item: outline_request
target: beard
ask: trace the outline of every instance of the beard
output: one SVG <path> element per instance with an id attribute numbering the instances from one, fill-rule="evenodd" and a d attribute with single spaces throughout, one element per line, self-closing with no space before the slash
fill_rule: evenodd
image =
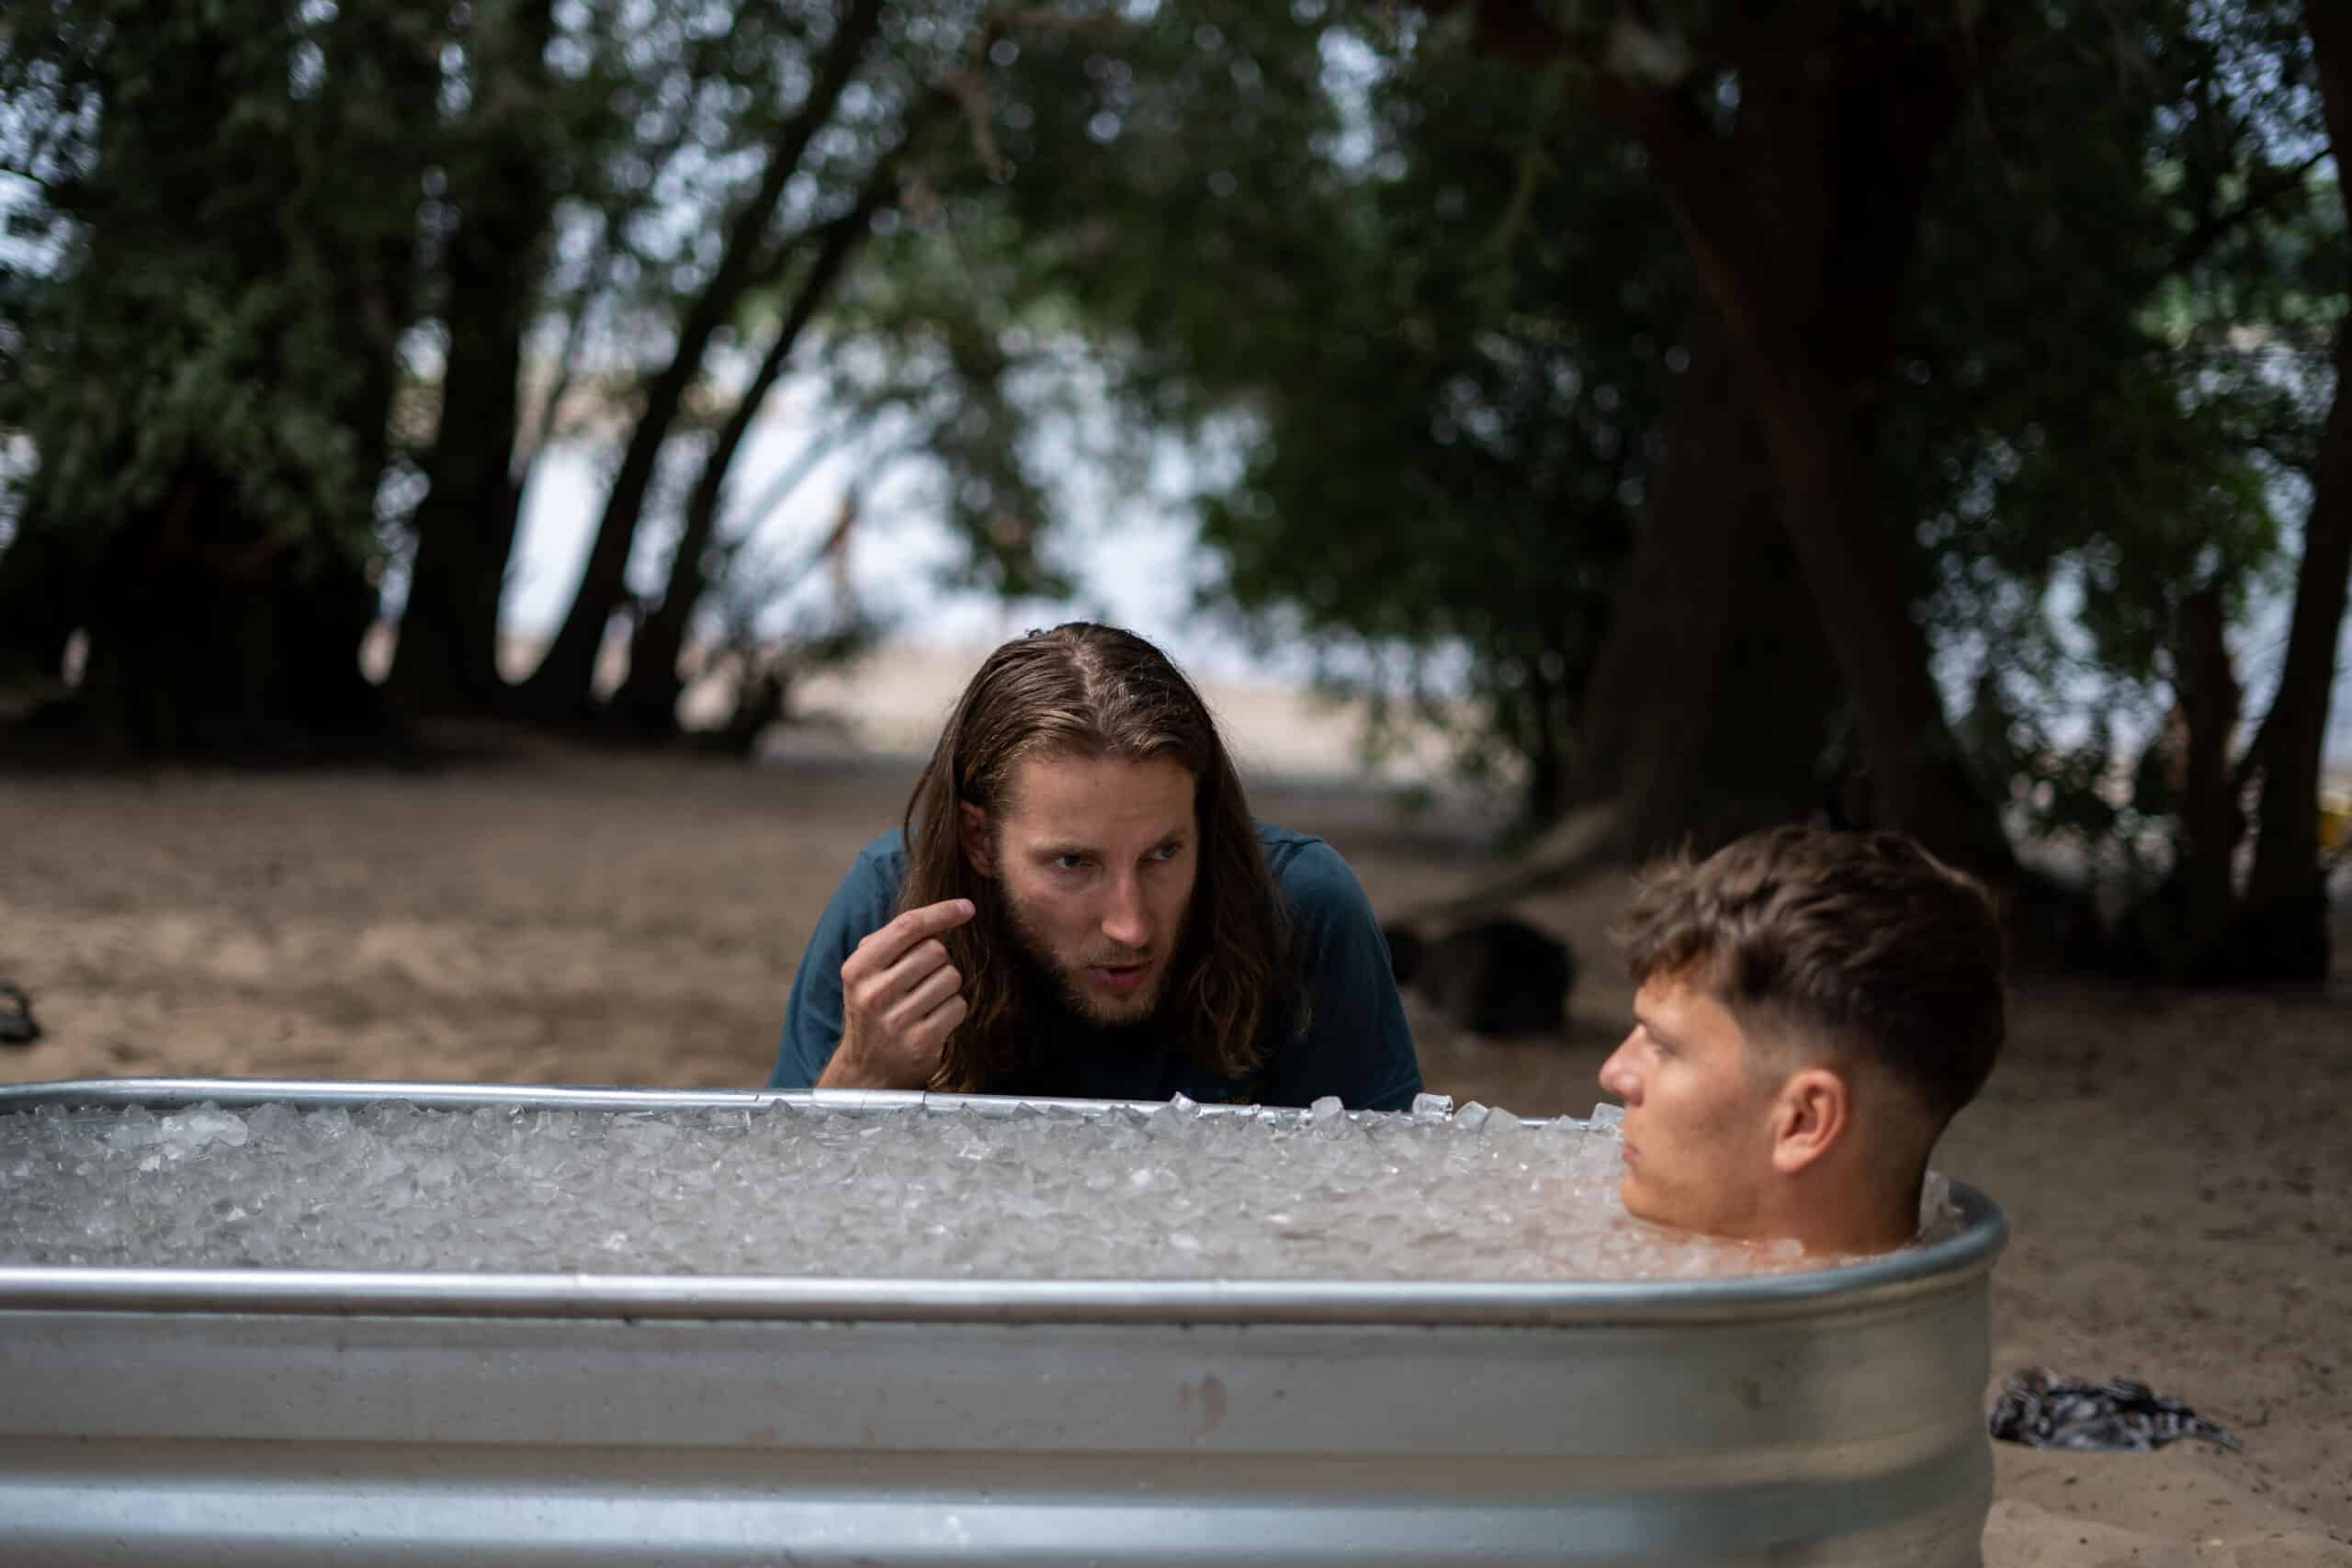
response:
<path id="1" fill-rule="evenodd" d="M 1047 936 L 1029 922 L 1023 909 L 1007 902 L 1005 912 L 1023 994 L 1030 1000 L 1064 1012 L 1094 1028 L 1105 1030 L 1139 1030 L 1157 1022 L 1169 989 L 1168 982 L 1190 922 L 1170 934 L 1168 942 L 1153 950 L 1134 950 L 1100 942 L 1070 960 L 1056 953 Z M 1124 965 L 1148 961 L 1154 968 L 1144 987 L 1125 996 L 1107 998 L 1087 987 L 1084 972 L 1091 965 Z"/>

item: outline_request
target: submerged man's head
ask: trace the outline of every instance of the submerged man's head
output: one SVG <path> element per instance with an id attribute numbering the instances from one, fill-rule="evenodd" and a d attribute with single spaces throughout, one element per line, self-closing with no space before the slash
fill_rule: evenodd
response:
<path id="1" fill-rule="evenodd" d="M 2005 1037 L 2002 942 L 1994 907 L 1983 887 L 1900 835 L 1784 828 L 1749 835 L 1698 863 L 1676 859 L 1648 872 L 1621 929 L 1637 992 L 1634 1029 L 1600 1070 L 1601 1085 L 1624 1100 L 1623 1201 L 1634 1215 L 1685 1228 L 1752 1240 L 1794 1238 L 1815 1252 L 1866 1252 L 1898 1247 L 1916 1231 L 1920 1179 L 1940 1131 L 1983 1085 Z"/>

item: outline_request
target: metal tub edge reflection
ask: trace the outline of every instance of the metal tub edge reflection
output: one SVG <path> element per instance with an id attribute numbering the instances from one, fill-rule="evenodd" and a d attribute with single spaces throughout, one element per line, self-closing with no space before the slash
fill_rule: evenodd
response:
<path id="1" fill-rule="evenodd" d="M 1845 1269 L 1742 1280 L 1618 1283 L 899 1280 L 0 1268 L 0 1562 L 51 1564 L 1793 1564 L 1977 1565 L 1992 1475 L 1981 1403 L 1987 1370 L 1989 1273 L 2007 1233 L 1991 1201 L 1956 1186 L 1968 1224 L 1954 1239 Z M 756 1103 L 778 1095 L 201 1080 L 130 1080 L 0 1089 L 0 1113 L 40 1104 L 486 1104 L 630 1110 Z M 920 1104 L 925 1097 L 824 1096 L 844 1105 Z"/>

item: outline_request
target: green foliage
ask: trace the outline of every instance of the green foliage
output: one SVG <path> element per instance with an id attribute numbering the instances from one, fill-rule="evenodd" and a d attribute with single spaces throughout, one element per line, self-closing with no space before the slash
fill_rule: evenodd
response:
<path id="1" fill-rule="evenodd" d="M 1195 7 L 1079 47 L 1045 111 L 1106 129 L 1114 156 L 1023 170 L 1008 197 L 1032 265 L 1062 265 L 1064 296 L 1115 361 L 1136 416 L 1209 429 L 1238 455 L 1199 502 L 1204 536 L 1223 567 L 1217 592 L 1272 637 L 1306 638 L 1333 674 L 1462 727 L 1465 762 L 1508 766 L 1542 799 L 1573 750 L 1583 682 L 1614 604 L 1613 582 L 1650 483 L 1689 309 L 1687 262 L 1635 152 L 1595 107 L 1591 70 L 1681 83 L 1718 136 L 1736 132 L 1747 12 L 1700 5 L 1651 8 L 1636 29 L 1620 6 L 1551 7 L 1547 18 L 1600 52 L 1531 66 L 1504 37 L 1510 6 L 1453 7 L 1431 28 L 1384 9 Z M 1877 372 L 1857 396 L 1870 412 L 1874 491 L 1949 678 L 1977 693 L 1975 758 L 2026 833 L 2122 839 L 2150 826 L 2126 817 L 2109 758 L 2164 711 L 2181 599 L 2219 582 L 2240 621 L 2279 591 L 2283 546 L 2331 389 L 2320 359 L 2344 303 L 2346 258 L 2297 8 L 2202 1 L 2167 5 L 2128 29 L 2094 6 L 2013 13 L 1922 193 L 1918 257 Z M 1950 44 L 1951 12 L 1881 6 L 1871 25 Z M 1254 98 L 1235 83 L 1284 83 L 1286 95 Z"/>
<path id="2" fill-rule="evenodd" d="M 1398 6 L 1329 0 L 1091 0 L 1012 10 L 945 0 L 887 6 L 880 41 L 771 214 L 757 281 L 710 356 L 728 371 L 753 358 L 805 276 L 811 236 L 852 209 L 881 159 L 903 156 L 882 216 L 795 359 L 864 468 L 922 462 L 934 505 L 972 543 L 967 578 L 1013 596 L 1061 591 L 1051 547 L 1074 462 L 1108 464 L 1133 489 L 1170 434 L 1192 443 L 1215 609 L 1316 649 L 1326 676 L 1453 730 L 1464 766 L 1516 778 L 1540 810 L 1575 761 L 1596 649 L 1643 612 L 1617 586 L 1657 479 L 1693 302 L 1686 245 L 1640 152 L 1606 111 L 1608 78 L 1675 93 L 1717 141 L 1740 134 L 1745 72 L 1796 12 L 1721 3 Z M 0 24 L 0 168 L 24 182 L 0 278 L 0 427 L 35 456 L 0 514 L 89 560 L 194 470 L 229 486 L 243 526 L 324 556 L 379 556 L 403 465 L 432 434 L 458 193 L 542 181 L 555 201 L 522 448 L 563 434 L 613 442 L 716 266 L 721 234 L 810 82 L 840 6 L 561 0 L 544 73 L 516 69 L 524 0 L 356 6 L 40 0 Z M 2166 0 L 2119 28 L 2111 7 L 2009 9 L 1990 58 L 1917 197 L 1917 260 L 1856 400 L 1873 490 L 1950 687 L 1973 693 L 1967 744 L 2021 831 L 2121 843 L 2161 830 L 2162 803 L 2132 799 L 2110 761 L 2168 706 L 2181 601 L 2217 584 L 2242 626 L 2276 598 L 2332 387 L 2324 359 L 2352 282 L 2299 8 L 2265 0 Z M 1836 19 L 1907 47 L 1954 48 L 1968 8 L 1858 4 Z M 680 449 L 725 421 L 724 373 L 690 399 Z"/>
<path id="3" fill-rule="evenodd" d="M 2324 362 L 2346 278 L 2337 203 L 2312 170 L 2324 137 L 2293 7 L 2196 6 L 2177 8 L 2163 25 L 2119 35 L 2097 17 L 2051 12 L 2043 28 L 2016 40 L 1934 191 L 1919 305 L 1882 392 L 1888 435 L 1881 473 L 1895 515 L 1913 518 L 1937 570 L 1928 606 L 1940 646 L 1975 691 L 1976 759 L 2024 832 L 2114 858 L 2127 882 L 2146 874 L 2137 846 L 2162 836 L 2165 810 L 2119 774 L 2115 756 L 2150 743 L 2169 704 L 2181 603 L 2218 584 L 2237 625 L 2285 590 L 2293 513 L 2332 389 Z"/>
<path id="4" fill-rule="evenodd" d="M 410 126 L 438 86 L 426 11 L 412 6 L 340 16 L 253 5 L 194 8 L 110 0 L 58 0 L 39 26 L 12 25 L 4 68 L 14 132 L 6 166 L 39 191 L 33 218 L 57 258 L 35 281 L 19 275 L 7 300 L 15 371 L 0 392 L 0 425 L 28 437 L 39 458 L 19 502 L 23 525 L 68 535 L 93 554 L 121 517 L 154 505 L 190 470 L 223 477 L 248 521 L 304 547 L 355 552 L 368 540 L 383 407 L 395 339 L 408 321 L 409 266 L 422 170 Z"/>
<path id="5" fill-rule="evenodd" d="M 983 55 L 957 76 L 956 124 L 930 139 L 908 196 L 827 316 L 831 398 L 899 434 L 887 456 L 918 453 L 932 465 L 936 506 L 972 545 L 967 578 L 1014 597 L 1067 591 L 1047 547 L 1068 498 L 1067 469 L 1074 457 L 1137 479 L 1154 430 L 1207 407 L 1190 374 L 1228 337 L 1250 300 L 1206 300 L 1181 263 L 1205 252 L 1290 289 L 1303 234 L 1295 217 L 1304 123 L 1329 124 L 1330 107 L 1313 87 L 1315 31 L 1274 7 L 1227 4 L 1183 7 L 1088 6 L 1004 14 Z M 1249 333 L 1281 333 L 1295 301 L 1267 299 Z M 1142 417 L 1121 432 L 1102 428 L 1103 399 L 1114 395 Z M 1182 356 L 1182 369 L 1158 359 L 1162 348 Z M 1091 349 L 1114 343 L 1107 363 Z"/>
<path id="6" fill-rule="evenodd" d="M 1065 27 L 1014 28 L 994 53 L 988 107 L 999 183 L 965 199 L 945 231 L 897 244 L 868 279 L 866 331 L 878 298 L 940 343 L 995 344 L 1012 387 L 1068 389 L 1074 329 L 1096 347 L 1133 444 L 1108 457 L 1135 468 L 1154 433 L 1189 431 L 1204 472 L 1240 442 L 1238 471 L 1201 501 L 1204 537 L 1222 563 L 1211 606 L 1236 608 L 1264 635 L 1304 638 L 1323 654 L 1325 673 L 1456 727 L 1464 765 L 1555 773 L 1571 747 L 1576 705 L 1643 480 L 1671 341 L 1650 323 L 1679 312 L 1679 254 L 1621 150 L 1589 133 L 1551 147 L 1557 106 L 1531 103 L 1512 68 L 1454 54 L 1443 69 L 1395 70 L 1398 36 L 1307 7 L 1212 4 L 1087 15 Z M 1572 323 L 1526 303 L 1564 293 L 1594 302 L 1593 316 Z M 977 432 L 990 440 L 1001 427 L 987 408 Z M 930 359 L 900 356 L 921 383 Z M 1056 415 L 1032 402 L 1028 427 Z M 1630 243 L 1643 276 L 1624 276 Z"/>
<path id="7" fill-rule="evenodd" d="M 1245 608 L 1273 613 L 1334 653 L 1331 671 L 1389 666 L 1414 717 L 1453 728 L 1466 768 L 1520 777 L 1535 810 L 1551 802 L 1573 750 L 1581 699 L 1650 471 L 1688 288 L 1678 248 L 1622 148 L 1586 123 L 1558 121 L 1510 67 L 1453 55 L 1387 77 L 1368 99 L 1374 152 L 1349 192 L 1348 251 L 1323 258 L 1351 270 L 1331 288 L 1302 289 L 1305 342 L 1249 400 L 1264 434 L 1234 488 L 1204 505 L 1204 536 L 1226 559 L 1222 590 Z"/>
<path id="8" fill-rule="evenodd" d="M 1035 279 L 1019 265 L 1017 246 L 988 243 L 976 231 L 994 220 L 960 199 L 901 220 L 872 244 L 871 263 L 842 292 L 825 323 L 835 346 L 823 365 L 829 400 L 867 434 L 864 465 L 869 475 L 910 458 L 928 468 L 925 499 L 970 545 L 964 581 L 1013 597 L 1067 593 L 1069 585 L 1043 548 L 1056 517 L 1056 500 L 1039 426 L 1071 417 L 1075 387 L 1043 325 Z"/>

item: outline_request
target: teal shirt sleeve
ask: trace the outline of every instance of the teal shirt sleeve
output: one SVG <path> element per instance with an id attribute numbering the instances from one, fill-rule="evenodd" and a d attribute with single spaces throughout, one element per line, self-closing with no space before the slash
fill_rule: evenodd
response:
<path id="1" fill-rule="evenodd" d="M 1293 942 L 1309 1007 L 1306 1031 L 1276 1051 L 1262 1097 L 1268 1104 L 1304 1106 L 1323 1096 L 1336 1095 L 1351 1110 L 1406 1111 L 1423 1088 L 1418 1060 L 1385 943 L 1358 879 L 1340 854 L 1318 839 L 1302 842 L 1276 874 L 1293 919 Z"/>
<path id="2" fill-rule="evenodd" d="M 776 1065 L 764 1087 L 779 1089 L 813 1089 L 838 1044 L 842 1030 L 843 1010 L 841 966 L 865 937 L 892 919 L 905 869 L 901 837 L 894 833 L 867 845 L 849 869 L 823 912 L 803 953 L 793 979 Z"/>

